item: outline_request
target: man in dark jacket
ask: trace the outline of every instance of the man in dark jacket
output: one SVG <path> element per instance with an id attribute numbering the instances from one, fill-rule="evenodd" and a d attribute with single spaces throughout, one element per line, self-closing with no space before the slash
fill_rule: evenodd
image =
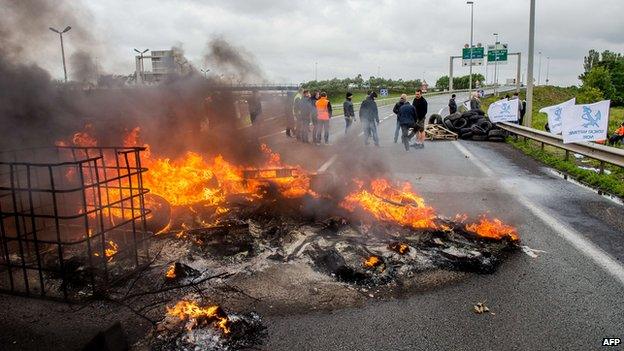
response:
<path id="1" fill-rule="evenodd" d="M 365 141 L 365 145 L 369 145 L 369 139 L 372 135 L 375 145 L 379 147 L 379 141 L 377 131 L 377 126 L 380 122 L 379 117 L 377 103 L 373 100 L 378 97 L 376 92 L 371 92 L 367 98 L 362 102 L 359 112 L 359 116 L 363 126 L 364 132 Z"/>
<path id="2" fill-rule="evenodd" d="M 316 106 L 316 101 L 320 99 L 320 93 L 319 91 L 315 91 L 311 96 L 310 100 L 311 106 L 311 116 L 310 114 L 312 125 L 313 125 L 312 136 L 312 143 L 315 144 L 320 143 L 320 140 L 316 141 L 316 136 L 318 132 L 318 122 Z"/>
<path id="3" fill-rule="evenodd" d="M 254 90 L 251 97 L 248 101 L 248 107 L 250 115 L 250 117 L 252 125 L 255 124 L 256 120 L 258 119 L 262 112 L 262 108 L 261 101 L 259 96 L 259 92 L 256 90 Z"/>
<path id="4" fill-rule="evenodd" d="M 426 100 L 422 95 L 422 91 L 420 89 L 415 92 L 415 97 L 412 104 L 416 112 L 416 122 L 414 127 L 417 137 L 416 144 L 412 145 L 417 148 L 424 148 L 424 144 L 425 136 L 424 129 L 425 119 L 427 114 L 428 104 Z"/>
<path id="5" fill-rule="evenodd" d="M 452 94 L 451 99 L 450 99 L 448 104 L 449 108 L 449 114 L 453 114 L 453 113 L 457 112 L 456 96 L 456 94 Z"/>
<path id="6" fill-rule="evenodd" d="M 406 101 L 399 109 L 398 118 L 398 122 L 400 126 L 402 133 L 402 141 L 406 150 L 409 151 L 409 142 L 415 133 L 414 129 L 417 117 L 415 108 Z"/>
<path id="7" fill-rule="evenodd" d="M 295 111 L 296 116 L 297 120 L 297 136 L 300 141 L 307 143 L 309 142 L 308 137 L 311 111 L 310 92 L 307 90 L 303 90 L 303 95 L 301 99 L 296 100 Z"/>
<path id="8" fill-rule="evenodd" d="M 345 133 L 346 135 L 350 127 L 355 119 L 354 108 L 352 100 L 352 95 L 354 95 L 350 92 L 346 92 L 346 99 L 343 103 L 343 108 L 346 126 L 345 129 Z"/>
<path id="9" fill-rule="evenodd" d="M 399 121 L 399 110 L 401 106 L 407 102 L 407 95 L 403 93 L 400 97 L 400 99 L 395 105 L 393 109 L 393 112 L 397 115 L 397 119 L 394 137 L 394 143 L 397 143 L 398 139 L 399 132 L 401 129 Z"/>

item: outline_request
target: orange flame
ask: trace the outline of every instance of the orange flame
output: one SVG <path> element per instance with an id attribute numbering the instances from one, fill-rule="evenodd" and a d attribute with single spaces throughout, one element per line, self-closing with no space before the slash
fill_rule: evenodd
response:
<path id="1" fill-rule="evenodd" d="M 405 253 L 409 252 L 409 247 L 407 244 L 403 243 L 397 243 L 389 245 L 389 249 L 398 253 L 402 255 L 407 254 Z"/>
<path id="2" fill-rule="evenodd" d="M 229 329 L 230 322 L 227 316 L 219 306 L 215 305 L 202 307 L 192 301 L 181 300 L 172 308 L 167 307 L 167 314 L 171 316 L 176 316 L 181 320 L 189 319 L 193 322 L 187 327 L 189 330 L 199 323 L 206 322 L 208 323 L 213 322 L 217 328 L 219 328 L 225 334 L 229 334 L 231 330 Z"/>
<path id="3" fill-rule="evenodd" d="M 400 189 L 393 187 L 387 179 L 376 179 L 370 182 L 370 190 L 365 189 L 361 189 L 348 195 L 340 205 L 348 210 L 353 211 L 359 208 L 369 213 L 375 218 L 382 221 L 391 222 L 417 229 L 430 228 L 436 228 L 435 220 L 436 214 L 434 209 L 426 205 L 424 199 L 415 193 L 408 182 L 403 183 Z"/>
<path id="4" fill-rule="evenodd" d="M 167 279 L 174 279 L 176 278 L 175 269 L 175 264 L 173 264 L 169 266 L 165 274 Z"/>
<path id="5" fill-rule="evenodd" d="M 492 220 L 485 218 L 487 217 L 482 216 L 477 224 L 475 223 L 466 225 L 466 229 L 473 232 L 482 237 L 495 239 L 500 240 L 504 238 L 508 238 L 513 241 L 519 240 L 518 234 L 515 228 L 509 225 L 505 224 L 500 220 L 496 218 Z"/>
<path id="6" fill-rule="evenodd" d="M 371 269 L 373 269 L 380 265 L 381 265 L 382 261 L 381 260 L 378 256 L 373 255 L 371 256 L 363 262 L 363 266 L 366 268 Z"/>

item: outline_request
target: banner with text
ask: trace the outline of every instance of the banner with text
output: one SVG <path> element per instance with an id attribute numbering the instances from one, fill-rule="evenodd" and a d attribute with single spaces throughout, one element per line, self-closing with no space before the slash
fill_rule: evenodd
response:
<path id="1" fill-rule="evenodd" d="M 609 114 L 610 100 L 605 100 L 597 103 L 571 106 L 562 110 L 562 134 L 564 143 L 570 143 L 582 141 L 596 141 L 606 139 L 607 133 Z"/>
<path id="2" fill-rule="evenodd" d="M 519 113 L 519 99 L 515 99 L 509 100 L 505 99 L 493 103 L 489 105 L 488 112 L 488 116 L 492 123 L 504 122 L 517 122 Z"/>
<path id="3" fill-rule="evenodd" d="M 557 105 L 549 106 L 543 108 L 538 111 L 541 113 L 546 113 L 548 117 L 548 123 L 551 134 L 561 134 L 562 118 L 562 114 L 564 109 L 574 106 L 576 101 L 574 97 L 571 99 Z"/>

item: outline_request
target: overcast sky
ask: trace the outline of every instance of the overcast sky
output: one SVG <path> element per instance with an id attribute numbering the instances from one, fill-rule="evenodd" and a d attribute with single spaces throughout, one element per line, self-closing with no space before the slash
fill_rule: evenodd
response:
<path id="1" fill-rule="evenodd" d="M 422 78 L 434 83 L 439 76 L 448 74 L 449 55 L 460 55 L 462 46 L 469 41 L 470 12 L 465 0 L 357 0 L 308 1 L 290 0 L 158 0 L 106 0 L 83 0 L 94 22 L 94 37 L 106 50 L 98 54 L 98 62 L 106 72 L 129 73 L 134 70 L 133 48 L 167 49 L 174 45 L 182 45 L 187 58 L 200 68 L 206 44 L 211 37 L 220 36 L 252 53 L 270 81 L 281 82 L 299 82 L 314 79 L 314 63 L 318 62 L 318 79 L 356 76 L 359 72 L 366 78 L 379 72 L 385 77 L 409 79 Z M 550 83 L 558 85 L 579 84 L 577 77 L 581 72 L 583 57 L 589 49 L 619 51 L 624 47 L 624 0 L 537 0 L 536 14 L 536 80 L 538 75 L 537 51 L 542 51 L 542 83 L 546 77 L 547 56 L 550 57 Z M 528 44 L 529 0 L 474 0 L 475 43 L 493 44 L 493 32 L 499 33 L 501 42 L 509 44 L 510 52 L 520 51 L 523 55 L 522 70 L 526 73 Z M 61 77 L 60 58 L 52 56 L 42 64 L 57 77 Z M 500 68 L 501 80 L 515 76 L 515 59 Z M 71 46 L 72 31 L 67 35 L 68 51 L 78 49 Z M 456 74 L 467 74 L 468 69 L 455 65 Z M 485 68 L 481 67 L 475 71 L 485 74 Z M 494 76 L 491 66 L 487 76 Z"/>

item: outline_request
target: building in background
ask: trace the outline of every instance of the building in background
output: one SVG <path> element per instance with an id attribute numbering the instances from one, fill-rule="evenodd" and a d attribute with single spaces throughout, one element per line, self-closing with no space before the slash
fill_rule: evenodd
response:
<path id="1" fill-rule="evenodd" d="M 156 84 L 165 80 L 174 75 L 179 75 L 189 73 L 192 68 L 188 62 L 181 53 L 174 50 L 153 50 L 150 55 L 136 56 L 136 70 L 137 84 Z M 141 61 L 147 59 L 149 59 L 151 63 L 151 71 L 145 71 L 144 62 Z"/>

